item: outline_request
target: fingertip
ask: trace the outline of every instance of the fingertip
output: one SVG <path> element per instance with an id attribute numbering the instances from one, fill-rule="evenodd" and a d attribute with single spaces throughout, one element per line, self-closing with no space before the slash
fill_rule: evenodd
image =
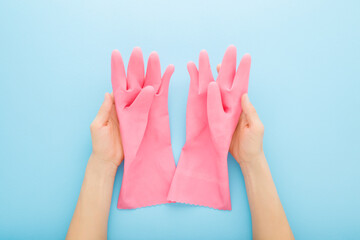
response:
<path id="1" fill-rule="evenodd" d="M 139 46 L 135 46 L 133 49 L 133 52 L 141 52 L 142 54 L 142 51 L 140 47 Z"/>
<path id="2" fill-rule="evenodd" d="M 200 51 L 199 57 L 200 59 L 206 57 L 204 58 L 208 57 L 208 54 L 206 50 L 204 49 Z"/>
<path id="3" fill-rule="evenodd" d="M 112 103 L 114 103 L 114 99 L 113 92 L 109 93 L 105 93 L 108 94 L 110 99 Z"/>
<path id="4" fill-rule="evenodd" d="M 244 93 L 242 97 L 247 99 L 248 100 L 249 100 L 248 93 Z"/>
<path id="5" fill-rule="evenodd" d="M 243 57 L 244 58 L 250 59 L 251 61 L 251 55 L 249 53 L 245 53 Z"/>
<path id="6" fill-rule="evenodd" d="M 120 53 L 118 49 L 114 49 L 112 52 L 112 57 L 120 55 Z"/>
<path id="7" fill-rule="evenodd" d="M 167 71 L 171 74 L 173 74 L 174 70 L 175 70 L 175 66 L 173 64 L 169 64 L 166 70 Z"/>
<path id="8" fill-rule="evenodd" d="M 169 64 L 171 65 L 168 65 L 162 77 L 162 81 L 163 83 L 165 82 L 169 82 L 171 77 L 174 72 L 175 68 L 173 64 Z"/>
<path id="9" fill-rule="evenodd" d="M 249 103 L 250 101 L 247 93 L 244 93 L 241 98 L 241 106 L 242 110 L 244 113 L 248 113 L 248 109 Z"/>
<path id="10" fill-rule="evenodd" d="M 152 51 L 149 56 L 149 61 L 150 59 L 153 60 L 158 60 L 159 58 L 159 56 L 157 52 L 156 51 Z"/>
<path id="11" fill-rule="evenodd" d="M 110 93 L 106 92 L 104 98 L 104 104 L 107 105 L 107 106 L 112 104 L 113 100 L 113 99 Z"/>
<path id="12" fill-rule="evenodd" d="M 214 82 L 210 82 L 208 85 L 208 87 L 209 91 L 213 91 L 219 89 L 218 84 L 216 81 L 212 81 Z"/>
<path id="13" fill-rule="evenodd" d="M 142 51 L 140 47 L 134 47 L 132 52 L 130 56 L 129 62 L 129 64 L 131 59 L 133 60 L 142 61 L 143 59 L 143 55 Z"/>
<path id="14" fill-rule="evenodd" d="M 191 78 L 193 78 L 197 76 L 198 74 L 198 70 L 195 63 L 191 61 L 189 63 L 188 61 L 187 68 Z"/>
<path id="15" fill-rule="evenodd" d="M 237 50 L 235 46 L 234 45 L 230 45 L 226 50 L 224 55 L 223 58 L 223 62 L 227 63 L 227 62 L 232 64 L 230 65 L 236 65 Z"/>
<path id="16" fill-rule="evenodd" d="M 230 44 L 227 49 L 227 51 L 229 51 L 236 52 L 237 50 L 235 46 L 236 45 Z"/>
<path id="17" fill-rule="evenodd" d="M 221 96 L 219 87 L 217 82 L 215 81 L 208 83 L 208 94 L 209 100 L 213 100 L 215 97 L 216 99 L 219 94 Z"/>
<path id="18" fill-rule="evenodd" d="M 216 68 L 217 72 L 219 73 L 221 65 L 222 64 L 218 64 Z"/>
<path id="19" fill-rule="evenodd" d="M 249 65 L 251 64 L 251 55 L 249 53 L 245 53 L 247 54 L 244 54 L 241 60 L 241 63 L 245 63 Z"/>
<path id="20" fill-rule="evenodd" d="M 132 53 L 131 52 L 130 58 L 135 58 L 135 59 L 137 58 L 142 60 L 143 62 L 143 53 L 141 48 L 137 46 L 138 47 L 134 47 Z"/>
<path id="21" fill-rule="evenodd" d="M 147 86 L 146 86 L 140 91 L 148 94 L 154 94 L 155 92 L 155 90 L 153 86 L 149 85 Z"/>
<path id="22" fill-rule="evenodd" d="M 189 61 L 187 64 L 187 68 L 189 72 L 194 71 L 192 70 L 196 69 L 196 65 L 193 61 Z"/>
<path id="23" fill-rule="evenodd" d="M 210 68 L 210 62 L 208 54 L 206 50 L 202 50 L 199 55 L 199 71 L 205 70 L 203 71 L 208 71 L 208 68 Z"/>
<path id="24" fill-rule="evenodd" d="M 231 60 L 235 59 L 236 62 L 236 60 L 237 50 L 235 46 L 233 45 L 231 45 L 226 49 L 223 60 Z"/>

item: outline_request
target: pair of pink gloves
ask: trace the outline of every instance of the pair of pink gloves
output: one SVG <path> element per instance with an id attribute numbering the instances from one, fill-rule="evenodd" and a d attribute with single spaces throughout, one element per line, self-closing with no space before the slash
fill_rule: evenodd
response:
<path id="1" fill-rule="evenodd" d="M 251 60 L 250 55 L 246 54 L 242 59 L 236 72 L 236 48 L 232 45 L 226 50 L 216 83 L 213 78 L 208 56 L 206 51 L 201 51 L 199 59 L 199 70 L 193 62 L 188 63 L 188 70 L 191 78 L 187 105 L 186 122 L 186 142 L 182 150 L 178 166 L 176 167 L 172 151 L 170 135 L 168 108 L 168 92 L 169 82 L 174 69 L 173 65 L 168 66 L 162 77 L 158 54 L 154 52 L 149 56 L 145 78 L 143 56 L 140 48 L 135 48 L 131 54 L 126 75 L 123 60 L 118 50 L 113 51 L 111 61 L 111 77 L 125 158 L 123 180 L 117 206 L 121 209 L 130 209 L 172 202 L 178 202 L 205 206 L 222 210 L 231 210 L 231 204 L 228 178 L 227 159 L 228 152 L 233 133 L 238 122 L 241 111 L 240 99 L 243 94 L 247 92 Z"/>

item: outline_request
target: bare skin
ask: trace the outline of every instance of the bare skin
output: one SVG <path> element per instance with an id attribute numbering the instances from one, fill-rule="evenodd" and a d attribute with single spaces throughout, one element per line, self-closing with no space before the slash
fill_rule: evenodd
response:
<path id="1" fill-rule="evenodd" d="M 237 126 L 233 136 L 229 151 L 240 165 L 244 177 L 251 214 L 252 220 L 253 239 L 294 239 L 293 235 L 275 187 L 263 149 L 263 143 L 264 127 L 254 107 L 251 103 L 247 94 L 244 94 L 241 99 L 242 112 Z M 220 63 L 217 67 L 218 72 L 220 68 Z"/>
<path id="2" fill-rule="evenodd" d="M 117 169 L 124 158 L 113 95 L 107 93 L 98 114 L 90 127 L 93 145 L 93 151 L 88 162 L 83 183 L 78 201 L 67 235 L 65 239 L 107 239 L 107 226 L 114 182 Z M 263 141 L 264 127 L 259 118 L 254 107 L 250 102 L 247 94 L 243 94 L 241 101 L 243 111 L 233 136 L 229 151 L 240 165 L 245 181 L 252 219 L 253 239 L 294 239 L 293 235 L 275 187 L 263 150 Z M 219 72 L 220 65 L 216 68 Z"/>
<path id="3" fill-rule="evenodd" d="M 244 177 L 251 214 L 252 220 L 253 239 L 294 239 L 293 235 L 281 203 L 266 160 L 262 145 L 264 131 L 264 127 L 259 118 L 254 107 L 250 102 L 247 94 L 242 95 L 242 107 L 243 111 L 236 129 L 233 136 L 230 148 L 230 152 L 240 165 Z"/>
<path id="4" fill-rule="evenodd" d="M 80 194 L 74 214 L 67 234 L 66 239 L 107 239 L 107 226 L 113 188 L 116 172 L 118 167 L 123 159 L 123 151 L 121 141 L 118 121 L 115 108 L 114 100 L 112 94 L 106 93 L 104 101 L 96 117 L 90 127 L 93 146 L 93 151 L 89 159 L 86 170 L 85 175 Z"/>

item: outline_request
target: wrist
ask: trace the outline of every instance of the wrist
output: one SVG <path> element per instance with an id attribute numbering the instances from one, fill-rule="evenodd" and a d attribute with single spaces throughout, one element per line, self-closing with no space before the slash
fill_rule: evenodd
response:
<path id="1" fill-rule="evenodd" d="M 258 154 L 243 160 L 239 161 L 239 164 L 242 171 L 244 175 L 254 171 L 260 168 L 261 168 L 267 164 L 264 152 L 262 151 Z"/>
<path id="2" fill-rule="evenodd" d="M 94 174 L 100 177 L 115 177 L 117 169 L 117 166 L 111 161 L 106 161 L 98 157 L 92 153 L 90 157 L 87 165 L 86 172 L 89 172 L 90 174 Z"/>

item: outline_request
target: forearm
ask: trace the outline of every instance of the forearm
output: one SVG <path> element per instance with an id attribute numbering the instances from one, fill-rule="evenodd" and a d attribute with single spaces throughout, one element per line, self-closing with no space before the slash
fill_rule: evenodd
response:
<path id="1" fill-rule="evenodd" d="M 258 157 L 240 165 L 244 176 L 247 193 L 249 202 L 252 219 L 253 235 L 253 239 L 294 239 L 280 200 L 274 183 L 264 154 L 263 153 Z"/>
<path id="2" fill-rule="evenodd" d="M 117 168 L 114 164 L 102 161 L 101 159 L 98 159 L 92 155 L 89 160 L 77 205 L 67 234 L 66 239 L 106 239 L 107 235 L 107 225 L 115 176 Z"/>

